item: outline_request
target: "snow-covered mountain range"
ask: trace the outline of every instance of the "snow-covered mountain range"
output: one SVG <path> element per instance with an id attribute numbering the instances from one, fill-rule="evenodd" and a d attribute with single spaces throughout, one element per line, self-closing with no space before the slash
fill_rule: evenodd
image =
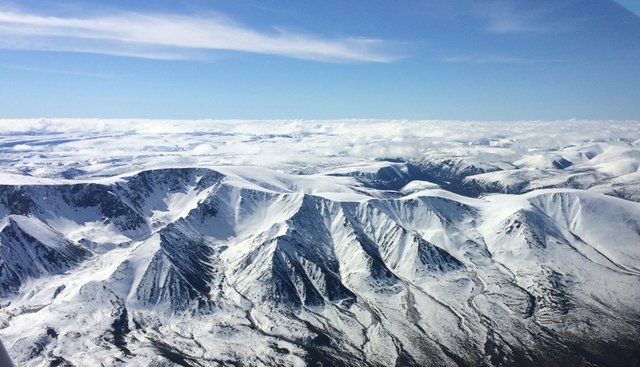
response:
<path id="1" fill-rule="evenodd" d="M 0 120 L 2 172 L 0 179 L 0 338 L 16 363 L 24 366 L 155 365 L 418 366 L 465 365 L 640 365 L 640 130 L 635 122 L 528 122 L 496 123 L 391 121 L 285 122 L 134 122 L 24 121 L 20 124 Z"/>

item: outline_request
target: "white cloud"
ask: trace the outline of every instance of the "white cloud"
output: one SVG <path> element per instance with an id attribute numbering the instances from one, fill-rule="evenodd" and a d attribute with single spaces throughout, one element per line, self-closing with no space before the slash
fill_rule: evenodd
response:
<path id="1" fill-rule="evenodd" d="M 374 163 L 375 158 L 418 159 L 422 157 L 474 157 L 480 162 L 514 162 L 525 156 L 544 153 L 555 157 L 560 149 L 578 150 L 582 147 L 605 150 L 608 145 L 638 151 L 640 142 L 637 121 L 484 121 L 341 120 L 333 121 L 281 120 L 257 121 L 229 120 L 126 120 L 48 119 L 10 120 L 0 119 L 0 135 L 6 140 L 2 158 L 12 163 L 4 167 L 4 173 L 23 174 L 27 172 L 34 176 L 57 176 L 71 167 L 88 172 L 87 176 L 108 176 L 144 169 L 167 167 L 232 165 L 269 167 L 280 171 L 314 173 L 340 167 Z"/>
<path id="2" fill-rule="evenodd" d="M 276 55 L 302 59 L 336 62 L 391 62 L 399 57 L 380 51 L 387 44 L 382 40 L 354 37 L 346 37 L 331 39 L 313 35 L 280 30 L 269 33 L 257 31 L 217 15 L 207 17 L 163 14 L 120 13 L 106 16 L 80 17 L 57 17 L 21 12 L 0 10 L 0 48 L 102 53 L 106 54 L 165 59 L 186 58 L 190 59 L 198 57 L 198 52 L 215 50 L 245 52 Z"/>
<path id="3" fill-rule="evenodd" d="M 98 73 L 82 72 L 58 69 L 29 67 L 17 65 L 7 64 L 0 64 L 0 68 L 12 70 L 17 70 L 33 72 L 53 74 L 70 75 L 89 77 L 96 78 L 111 79 L 116 77 L 115 75 Z"/>
<path id="4" fill-rule="evenodd" d="M 42 149 L 39 147 L 35 147 L 25 144 L 18 144 L 14 146 L 13 146 L 12 150 L 18 152 L 23 152 L 37 150 Z"/>
<path id="5" fill-rule="evenodd" d="M 536 33 L 563 32 L 572 29 L 576 20 L 560 16 L 564 7 L 568 5 L 562 2 L 547 4 L 540 4 L 536 3 L 535 6 L 523 7 L 522 3 L 500 0 L 487 3 L 480 3 L 473 8 L 472 12 L 478 17 L 482 18 L 486 23 L 486 28 L 489 32 L 496 33 Z"/>
<path id="6" fill-rule="evenodd" d="M 542 59 L 522 58 L 497 55 L 486 55 L 484 56 L 459 56 L 443 58 L 441 61 L 451 63 L 483 64 L 520 64 L 522 65 L 527 64 L 552 63 L 563 62 L 559 59 Z"/>
<path id="7" fill-rule="evenodd" d="M 191 154 L 196 155 L 204 155 L 211 154 L 216 152 L 216 148 L 209 144 L 203 143 L 196 146 L 191 150 Z"/>
<path id="8" fill-rule="evenodd" d="M 441 61 L 452 63 L 460 63 L 483 64 L 521 64 L 528 63 L 528 60 L 519 58 L 499 56 L 482 56 L 478 57 L 474 56 L 457 56 L 443 59 Z"/>

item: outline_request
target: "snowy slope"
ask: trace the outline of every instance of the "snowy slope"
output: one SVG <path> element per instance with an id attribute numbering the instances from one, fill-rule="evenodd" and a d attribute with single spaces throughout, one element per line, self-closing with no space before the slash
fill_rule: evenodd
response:
<path id="1" fill-rule="evenodd" d="M 81 366 L 98 362 L 146 364 L 167 361 L 197 365 L 234 360 L 260 364 L 305 364 L 314 361 L 345 365 L 414 364 L 418 365 L 523 363 L 533 365 L 563 358 L 606 363 L 634 353 L 640 292 L 640 204 L 585 191 L 549 189 L 522 195 L 493 195 L 475 200 L 433 187 L 392 198 L 363 194 L 356 181 L 335 176 L 301 177 L 258 169 L 250 181 L 252 168 L 168 169 L 141 172 L 100 183 L 4 186 L 3 208 L 2 261 L 3 276 L 2 337 L 16 362 L 31 366 L 54 360 Z M 325 194 L 327 189 L 339 185 L 346 200 Z M 239 348 L 247 339 L 255 342 L 256 348 Z M 584 327 L 599 337 L 584 336 Z M 6 199 L 20 194 L 20 202 Z"/>
<path id="2" fill-rule="evenodd" d="M 305 123 L 287 122 L 268 135 L 264 123 L 219 123 L 218 131 L 172 132 L 171 144 L 196 144 L 196 154 L 176 148 L 176 157 L 154 162 L 170 143 L 144 148 L 148 156 L 122 150 L 119 161 L 95 153 L 92 162 L 78 163 L 72 176 L 50 165 L 84 144 L 88 136 L 115 145 L 144 136 L 156 142 L 164 139 L 142 123 L 139 131 L 118 135 L 118 131 L 84 132 L 58 144 L 49 134 L 64 124 L 46 123 L 41 131 L 6 134 L 0 154 L 17 162 L 0 176 L 0 338 L 18 366 L 62 365 L 291 365 L 371 366 L 512 365 L 629 365 L 640 359 L 640 203 L 637 199 L 638 141 L 620 137 L 639 133 L 623 122 L 603 132 L 586 131 L 552 139 L 541 138 L 535 124 L 497 125 L 493 132 L 481 123 L 444 124 L 438 132 L 413 122 L 373 122 L 368 131 L 358 122 Z M 269 144 L 276 152 L 262 155 L 263 162 L 246 159 L 256 145 Z M 365 154 L 355 140 L 337 134 L 358 134 L 364 145 L 381 148 Z M 40 147 L 37 154 L 11 150 L 12 143 Z M 423 152 L 398 149 L 404 143 L 426 144 Z M 445 132 L 461 130 L 454 140 Z M 429 134 L 429 144 L 422 140 L 420 131 Z M 317 150 L 320 160 L 306 149 Z M 29 161 L 30 170 L 19 169 Z"/>

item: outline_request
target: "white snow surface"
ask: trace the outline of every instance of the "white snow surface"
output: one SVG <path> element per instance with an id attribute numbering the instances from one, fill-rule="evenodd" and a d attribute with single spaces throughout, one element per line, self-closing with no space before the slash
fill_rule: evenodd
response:
<path id="1" fill-rule="evenodd" d="M 315 121 L 194 121 L 41 119 L 0 121 L 0 338 L 18 365 L 253 365 L 454 365 L 541 365 L 564 359 L 580 364 L 616 364 L 639 350 L 640 286 L 640 124 L 636 121 L 513 121 L 509 122 L 369 120 Z"/>

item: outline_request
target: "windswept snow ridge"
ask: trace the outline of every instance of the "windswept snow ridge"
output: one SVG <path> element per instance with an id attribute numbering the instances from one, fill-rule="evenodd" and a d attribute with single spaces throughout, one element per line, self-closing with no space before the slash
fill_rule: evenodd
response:
<path id="1" fill-rule="evenodd" d="M 64 136 L 59 133 L 75 123 L 26 121 L 21 132 L 5 126 L 1 154 L 6 169 L 0 180 L 0 337 L 17 365 L 292 365 L 362 366 L 521 365 L 628 365 L 640 360 L 640 273 L 639 132 L 634 124 L 599 122 L 514 123 L 513 128 L 497 122 L 495 134 L 487 136 L 488 123 L 446 123 L 437 131 L 435 122 L 224 122 L 184 122 L 187 131 L 170 131 L 179 124 L 154 122 L 171 132 L 159 135 L 149 122 L 107 124 Z M 70 150 L 91 147 L 91 140 L 110 143 L 102 154 L 88 151 L 83 162 Z M 561 138 L 543 139 L 535 126 L 573 132 Z M 277 151 L 260 162 L 250 149 L 267 144 Z M 114 159 L 113 148 L 141 141 Z M 369 153 L 354 153 L 361 144 L 379 148 Z M 413 144 L 411 149 L 394 151 L 397 141 Z M 447 131 L 461 129 L 455 140 Z M 361 142 L 344 135 L 361 134 Z M 168 145 L 183 146 L 168 154 Z M 268 123 L 275 131 L 266 135 Z"/>

